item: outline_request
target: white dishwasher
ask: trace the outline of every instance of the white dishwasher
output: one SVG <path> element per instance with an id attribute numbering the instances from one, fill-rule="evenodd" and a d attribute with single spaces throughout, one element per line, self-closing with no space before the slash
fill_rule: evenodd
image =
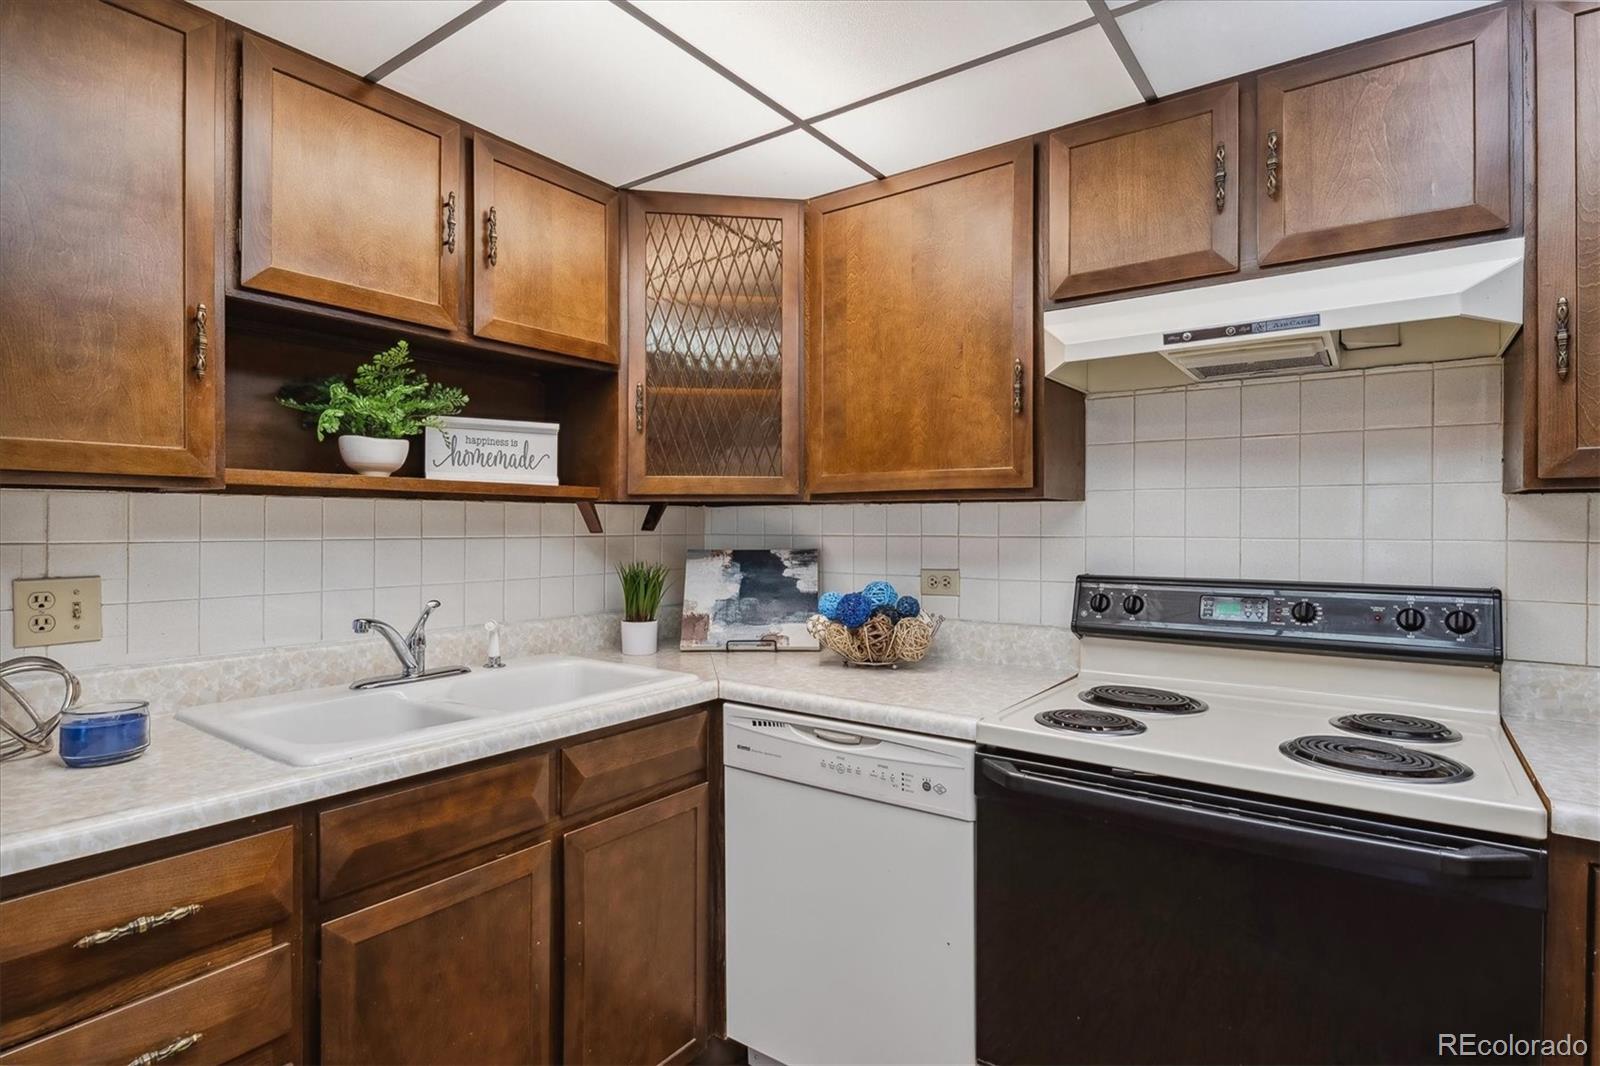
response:
<path id="1" fill-rule="evenodd" d="M 727 1035 L 763 1055 L 787 1064 L 971 1063 L 975 1061 L 974 756 L 973 744 L 728 703 L 724 709 Z"/>

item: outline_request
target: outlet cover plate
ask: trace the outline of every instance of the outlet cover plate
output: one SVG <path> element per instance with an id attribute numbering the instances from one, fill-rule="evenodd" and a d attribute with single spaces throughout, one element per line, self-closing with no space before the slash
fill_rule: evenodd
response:
<path id="1" fill-rule="evenodd" d="M 102 597 L 101 578 L 97 576 L 59 578 L 13 579 L 14 631 L 12 645 L 19 649 L 97 641 L 102 639 Z"/>
<path id="2" fill-rule="evenodd" d="M 959 569 L 923 569 L 921 573 L 920 596 L 924 597 L 935 596 L 958 596 L 960 589 Z"/>

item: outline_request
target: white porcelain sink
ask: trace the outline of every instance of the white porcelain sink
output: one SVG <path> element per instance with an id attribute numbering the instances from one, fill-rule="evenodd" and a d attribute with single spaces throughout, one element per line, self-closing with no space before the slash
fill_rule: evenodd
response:
<path id="1" fill-rule="evenodd" d="M 341 687 L 183 709 L 177 719 L 247 749 L 291 765 L 312 766 L 347 759 L 429 739 L 440 739 L 521 717 L 550 716 L 623 697 L 640 695 L 696 681 L 695 675 L 647 667 L 566 656 L 535 656 L 502 669 L 360 692 Z"/>
<path id="2" fill-rule="evenodd" d="M 514 714 L 535 711 L 550 713 L 571 709 L 624 692 L 634 696 L 695 681 L 694 675 L 644 666 L 566 656 L 537 656 L 497 670 L 475 670 L 472 674 L 422 684 L 429 700 L 444 700 L 497 714 Z"/>

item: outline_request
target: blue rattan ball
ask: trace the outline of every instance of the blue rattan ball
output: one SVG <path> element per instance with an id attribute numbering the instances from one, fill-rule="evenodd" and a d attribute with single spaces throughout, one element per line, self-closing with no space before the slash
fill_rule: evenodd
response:
<path id="1" fill-rule="evenodd" d="M 861 594 L 874 606 L 886 606 L 894 604 L 898 598 L 898 594 L 891 584 L 886 581 L 874 581 L 864 587 Z"/>
<path id="2" fill-rule="evenodd" d="M 907 595 L 899 598 L 895 606 L 897 613 L 902 617 L 914 618 L 921 614 L 921 604 L 914 596 Z"/>
<path id="3" fill-rule="evenodd" d="M 818 613 L 830 620 L 835 621 L 839 620 L 839 612 L 842 595 L 837 592 L 823 592 L 818 598 L 817 607 Z"/>
<path id="4" fill-rule="evenodd" d="M 891 623 L 897 623 L 901 617 L 898 611 L 894 605 L 881 605 L 873 608 L 871 614 L 875 616 L 881 615 L 888 618 Z"/>
<path id="5" fill-rule="evenodd" d="M 870 616 L 872 606 L 864 595 L 857 593 L 849 593 L 840 598 L 837 621 L 849 628 L 856 628 L 864 624 Z"/>

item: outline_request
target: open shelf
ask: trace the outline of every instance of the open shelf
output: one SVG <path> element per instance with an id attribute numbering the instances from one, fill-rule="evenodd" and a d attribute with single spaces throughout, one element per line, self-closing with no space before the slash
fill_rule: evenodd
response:
<path id="1" fill-rule="evenodd" d="M 374 477 L 365 475 L 238 468 L 228 468 L 225 473 L 226 487 L 231 490 L 254 490 L 281 494 L 304 493 L 321 495 L 386 496 L 514 501 L 588 501 L 600 498 L 600 488 L 583 485 L 533 485 L 406 477 Z"/>

